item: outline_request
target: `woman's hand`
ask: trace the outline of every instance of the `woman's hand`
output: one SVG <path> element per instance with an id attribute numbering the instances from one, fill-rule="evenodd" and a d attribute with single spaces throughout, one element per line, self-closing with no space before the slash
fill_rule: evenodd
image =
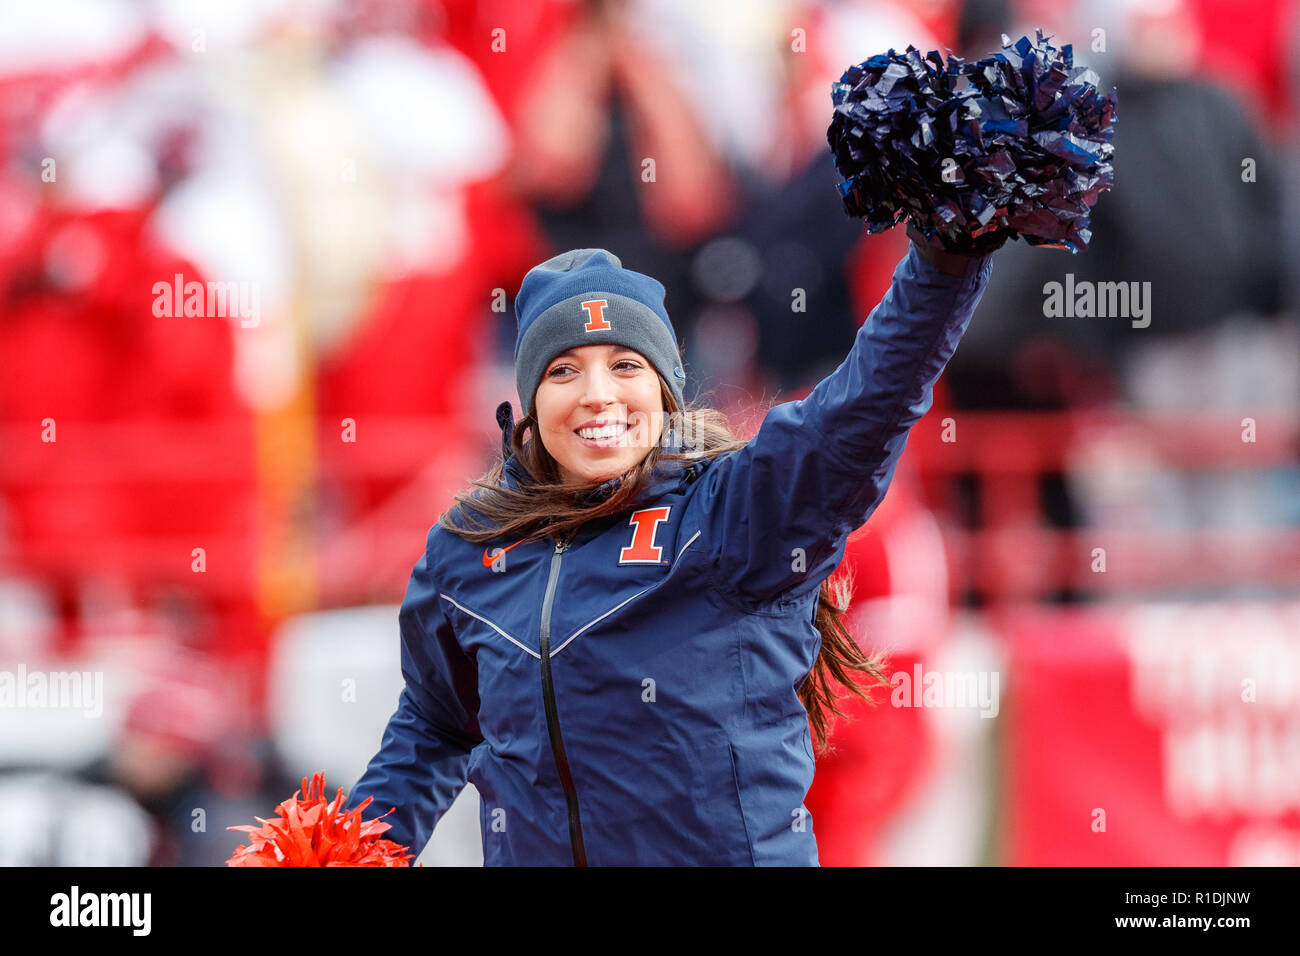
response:
<path id="1" fill-rule="evenodd" d="M 986 254 L 982 252 L 963 253 L 947 251 L 937 235 L 931 239 L 927 239 L 914 224 L 909 221 L 907 234 L 922 256 L 943 273 L 956 276 L 960 276 L 965 274 L 971 260 Z"/>

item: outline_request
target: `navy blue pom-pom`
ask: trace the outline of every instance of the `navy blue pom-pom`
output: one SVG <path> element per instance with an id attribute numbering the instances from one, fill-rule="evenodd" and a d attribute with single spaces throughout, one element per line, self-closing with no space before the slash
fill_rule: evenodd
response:
<path id="1" fill-rule="evenodd" d="M 826 135 L 843 180 L 839 187 L 847 215 L 864 219 L 872 233 L 883 231 L 909 218 L 928 239 L 938 234 L 945 249 L 970 253 L 990 252 L 1011 238 L 1075 252 L 1088 247 L 1090 209 L 1113 181 L 1111 140 L 1116 119 L 1117 93 L 1098 94 L 1099 77 L 1089 68 L 1073 66 L 1071 45 L 1056 49 L 1039 30 L 1036 44 L 1023 37 L 1013 46 L 1004 34 L 1002 52 L 969 64 L 951 53 L 946 61 L 936 50 L 924 57 L 911 45 L 901 56 L 892 49 L 848 69 L 832 87 L 834 114 Z"/>

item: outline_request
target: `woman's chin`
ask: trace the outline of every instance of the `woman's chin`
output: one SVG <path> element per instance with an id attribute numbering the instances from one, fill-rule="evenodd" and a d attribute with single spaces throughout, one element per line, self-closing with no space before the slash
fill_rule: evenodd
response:
<path id="1" fill-rule="evenodd" d="M 577 459 L 562 463 L 562 472 L 582 482 L 595 485 L 623 475 L 635 467 L 649 453 L 648 449 L 622 447 L 603 450 L 604 454 L 588 448 L 586 454 Z"/>
<path id="2" fill-rule="evenodd" d="M 588 484 L 597 485 L 609 480 L 623 475 L 632 465 L 613 464 L 607 462 L 597 466 L 592 466 L 576 472 L 582 481 Z"/>

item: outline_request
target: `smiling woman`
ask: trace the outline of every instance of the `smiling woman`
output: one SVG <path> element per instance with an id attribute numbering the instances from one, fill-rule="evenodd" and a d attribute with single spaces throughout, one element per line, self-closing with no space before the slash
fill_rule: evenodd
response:
<path id="1" fill-rule="evenodd" d="M 399 612 L 405 687 L 380 748 L 351 796 L 394 808 L 392 838 L 418 852 L 467 779 L 480 793 L 485 864 L 817 865 L 817 846 L 805 799 L 841 692 L 888 684 L 880 658 L 867 656 L 844 627 L 848 582 L 832 581 L 850 532 L 867 520 L 885 494 L 909 430 L 929 406 L 934 383 L 960 337 L 989 276 L 988 256 L 941 265 L 934 248 L 913 246 L 884 301 L 860 330 L 851 355 L 804 400 L 773 407 L 753 441 L 740 441 L 716 409 L 685 407 L 679 350 L 659 281 L 627 269 L 604 249 L 573 250 L 529 270 L 517 297 L 516 377 L 524 418 L 516 424 L 509 401 L 500 405 L 501 457 L 433 526 Z"/>
<path id="2" fill-rule="evenodd" d="M 743 447 L 720 412 L 709 408 L 685 409 L 681 390 L 685 375 L 673 326 L 664 307 L 665 287 L 651 277 L 623 268 L 619 259 L 604 249 L 577 249 L 558 255 L 529 271 L 516 299 L 519 328 L 515 354 L 517 386 L 525 417 L 515 425 L 510 402 L 501 403 L 497 418 L 503 430 L 502 457 L 441 519 L 448 529 L 473 541 L 537 537 L 566 538 L 590 521 L 626 511 L 658 473 Z"/>

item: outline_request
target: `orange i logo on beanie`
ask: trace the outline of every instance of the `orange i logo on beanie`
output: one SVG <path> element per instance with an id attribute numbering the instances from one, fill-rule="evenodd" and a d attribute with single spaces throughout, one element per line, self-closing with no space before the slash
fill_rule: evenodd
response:
<path id="1" fill-rule="evenodd" d="M 581 307 L 586 313 L 588 317 L 583 332 L 609 331 L 611 327 L 605 317 L 605 311 L 608 305 L 608 299 L 595 299 L 581 302 Z"/>

